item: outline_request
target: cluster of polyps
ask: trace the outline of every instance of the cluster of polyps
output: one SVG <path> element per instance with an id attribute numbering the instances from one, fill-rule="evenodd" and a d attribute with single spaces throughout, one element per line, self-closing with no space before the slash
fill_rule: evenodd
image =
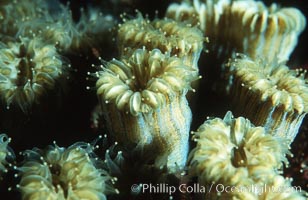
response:
<path id="1" fill-rule="evenodd" d="M 151 153 L 152 159 L 157 167 L 161 168 L 166 166 L 168 170 L 173 172 L 180 170 L 185 166 L 188 149 L 188 142 L 189 132 L 192 115 L 186 99 L 186 94 L 190 87 L 192 81 L 198 79 L 198 69 L 197 62 L 199 58 L 204 41 L 202 34 L 199 30 L 171 20 L 158 20 L 150 21 L 139 16 L 137 19 L 129 20 L 119 26 L 117 40 L 120 53 L 120 60 L 114 59 L 108 63 L 102 72 L 98 72 L 97 91 L 98 96 L 105 114 L 105 119 L 110 132 L 112 136 L 120 145 L 127 146 L 137 145 L 137 148 L 145 152 L 153 152 L 154 148 L 156 153 Z"/>

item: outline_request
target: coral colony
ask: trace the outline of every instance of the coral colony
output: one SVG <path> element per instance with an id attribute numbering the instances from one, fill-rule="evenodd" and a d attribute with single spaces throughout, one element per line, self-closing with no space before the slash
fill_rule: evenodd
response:
<path id="1" fill-rule="evenodd" d="M 284 174 L 284 170 L 292 167 L 291 145 L 295 143 L 297 134 L 304 129 L 303 120 L 308 111 L 308 88 L 307 69 L 295 69 L 288 66 L 289 57 L 297 45 L 298 37 L 306 27 L 306 19 L 298 8 L 284 7 L 274 3 L 269 6 L 260 1 L 250 0 L 197 0 L 168 2 L 163 13 L 158 13 L 152 18 L 142 11 L 142 6 L 136 11 L 131 7 L 139 1 L 91 1 L 76 9 L 75 2 L 67 3 L 54 0 L 18 0 L 10 1 L 2 0 L 0 4 L 0 66 L 1 128 L 0 141 L 0 190 L 2 199 L 52 200 L 157 199 L 181 199 L 258 200 L 283 199 L 288 200 L 303 199 L 307 197 L 307 185 L 296 186 L 292 181 L 300 179 L 308 180 L 308 159 L 304 150 L 296 162 L 302 162 L 300 172 L 305 175 L 301 177 Z M 29 133 L 40 127 L 57 127 L 48 115 L 62 118 L 56 109 L 80 102 L 70 115 L 82 116 L 81 107 L 87 108 L 88 131 L 93 132 L 93 137 L 84 133 L 65 133 L 60 136 L 70 141 L 61 147 L 51 141 L 58 140 L 49 130 L 39 129 L 42 141 Z M 209 113 L 202 113 L 204 121 L 194 132 L 192 126 L 200 105 L 199 97 L 208 96 L 200 79 L 204 75 L 212 80 L 211 91 L 225 99 L 223 108 L 219 102 L 214 102 L 217 109 L 216 117 L 206 117 Z M 68 88 L 89 92 L 93 99 L 79 97 Z M 211 52 L 213 64 L 203 60 L 207 52 Z M 77 127 L 86 122 L 81 120 L 70 124 Z M 86 87 L 82 86 L 80 77 L 86 77 Z M 38 143 L 22 142 L 26 137 Z M 303 148 L 307 148 L 307 141 L 302 141 Z M 76 142 L 86 139 L 92 143 Z M 30 125 L 33 118 L 38 121 Z"/>

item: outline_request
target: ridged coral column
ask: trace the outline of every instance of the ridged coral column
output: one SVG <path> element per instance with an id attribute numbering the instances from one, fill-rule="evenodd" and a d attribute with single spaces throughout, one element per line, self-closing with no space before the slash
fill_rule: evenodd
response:
<path id="1" fill-rule="evenodd" d="M 257 59 L 253 60 L 244 55 L 238 54 L 238 56 L 231 61 L 228 66 L 231 77 L 230 86 L 230 96 L 232 99 L 235 111 L 239 114 L 248 118 L 255 124 L 264 127 L 273 134 L 288 139 L 291 143 L 296 136 L 299 128 L 305 115 L 307 114 L 308 89 L 305 77 L 305 72 L 302 73 L 298 70 L 292 70 L 282 63 L 273 62 L 269 63 L 261 59 Z"/>
<path id="2" fill-rule="evenodd" d="M 167 166 L 168 171 L 172 172 L 183 168 L 185 164 L 188 151 L 188 143 L 189 129 L 192 117 L 190 109 L 185 96 L 190 86 L 191 81 L 197 78 L 197 73 L 188 66 L 185 65 L 182 60 L 176 57 L 171 57 L 157 49 L 150 51 L 143 49 L 137 49 L 129 59 L 122 59 L 122 61 L 112 60 L 100 74 L 97 83 L 97 93 L 102 106 L 106 121 L 110 133 L 114 139 L 122 145 L 131 149 L 141 150 L 146 157 L 155 160 L 155 166 L 159 168 Z"/>

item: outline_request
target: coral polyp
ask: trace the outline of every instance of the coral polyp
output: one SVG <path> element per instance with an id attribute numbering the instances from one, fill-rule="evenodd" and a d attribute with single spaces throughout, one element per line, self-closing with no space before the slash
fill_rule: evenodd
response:
<path id="1" fill-rule="evenodd" d="M 169 53 L 163 53 L 157 49 L 149 51 L 145 49 L 137 49 L 130 57 L 124 58 L 120 61 L 114 59 L 108 63 L 106 67 L 103 71 L 98 73 L 97 92 L 103 111 L 106 113 L 105 117 L 109 127 L 110 132 L 115 139 L 122 144 L 128 143 L 135 144 L 142 148 L 157 149 L 160 155 L 156 160 L 157 166 L 161 167 L 167 164 L 170 169 L 175 170 L 177 164 L 181 168 L 184 166 L 186 159 L 183 155 L 187 154 L 188 144 L 189 127 L 191 122 L 191 113 L 185 96 L 190 87 L 191 82 L 197 78 L 198 73 L 189 66 L 185 65 L 182 59 L 175 57 L 171 57 Z"/>
<path id="2" fill-rule="evenodd" d="M 210 183 L 210 181 L 237 184 L 250 178 L 247 176 L 260 166 L 268 167 L 270 169 L 278 169 L 282 167 L 282 162 L 287 162 L 286 157 L 285 157 L 288 152 L 287 144 L 286 140 L 280 139 L 267 134 L 263 127 L 256 127 L 248 120 L 241 117 L 237 118 L 233 118 L 231 112 L 228 112 L 223 119 L 217 118 L 205 121 L 194 134 L 195 140 L 197 144 L 196 148 L 192 151 L 190 156 L 191 160 L 191 172 L 198 175 L 202 183 Z M 285 144 L 285 146 L 279 144 Z"/>
<path id="3" fill-rule="evenodd" d="M 239 55 L 228 64 L 230 75 L 232 80 L 229 85 L 230 89 L 230 95 L 234 103 L 234 108 L 237 113 L 250 119 L 254 124 L 263 126 L 273 134 L 288 139 L 291 143 L 295 138 L 304 117 L 308 111 L 308 88 L 305 77 L 305 71 L 292 70 L 282 63 L 274 62 L 268 62 L 260 58 L 254 60 L 244 55 L 238 54 Z"/>
<path id="4" fill-rule="evenodd" d="M 263 127 L 256 127 L 247 119 L 241 117 L 237 118 L 233 118 L 231 112 L 228 112 L 223 119 L 217 118 L 205 121 L 194 134 L 194 138 L 198 145 L 190 152 L 190 171 L 191 175 L 198 176 L 199 183 L 205 186 L 210 184 L 241 187 L 249 187 L 252 185 L 263 185 L 271 182 L 273 177 L 277 176 L 277 170 L 282 169 L 282 162 L 287 162 L 286 155 L 289 153 L 287 140 L 279 138 L 267 133 Z M 256 195 L 252 190 L 251 194 L 237 191 L 233 194 L 229 193 L 221 195 L 214 191 L 212 195 L 230 197 L 235 196 L 240 199 L 246 199 L 250 196 Z"/>
<path id="5" fill-rule="evenodd" d="M 265 6 L 262 2 L 254 1 L 234 1 L 224 12 L 219 25 L 220 28 L 225 27 L 232 26 L 232 29 L 226 30 L 227 35 L 222 35 L 219 40 L 225 41 L 226 47 L 227 45 L 227 41 L 233 42 L 237 52 L 242 52 L 253 58 L 260 56 L 264 57 L 270 62 L 277 58 L 279 62 L 288 60 L 291 53 L 294 49 L 297 43 L 297 37 L 304 29 L 306 25 L 306 20 L 302 13 L 297 8 L 281 8 L 274 3 L 269 7 Z M 243 29 L 245 31 L 237 31 Z"/>
<path id="6" fill-rule="evenodd" d="M 185 2 L 181 2 L 181 4 L 175 3 L 170 4 L 167 9 L 166 14 L 165 14 L 167 18 L 174 19 L 174 20 L 183 22 L 189 24 L 193 26 L 201 25 L 199 15 L 197 12 L 197 11 L 193 5 L 189 2 L 183 1 Z"/>
<path id="7" fill-rule="evenodd" d="M 58 15 L 52 12 L 46 12 L 46 15 L 37 18 L 29 21 L 27 21 L 21 24 L 17 33 L 17 36 L 41 37 L 45 42 L 56 46 L 60 50 L 66 52 L 73 52 L 77 51 L 81 52 L 89 49 L 91 45 L 93 45 L 99 41 L 102 42 L 102 40 L 98 40 L 94 41 L 94 39 L 101 37 L 106 38 L 110 28 L 114 26 L 114 19 L 109 15 L 105 15 L 98 9 L 89 8 L 85 10 L 84 9 L 80 10 L 82 11 L 80 19 L 77 24 L 74 20 L 72 13 L 68 6 L 59 5 L 57 8 Z"/>
<path id="8" fill-rule="evenodd" d="M 110 37 L 110 33 L 109 29 L 110 29 L 114 26 L 116 21 L 114 17 L 112 15 L 104 14 L 103 13 L 100 9 L 90 7 L 86 10 L 82 10 L 81 17 L 78 23 L 76 23 L 76 28 L 80 36 L 79 38 L 74 39 L 72 45 L 73 49 L 81 49 L 85 47 L 86 46 L 93 46 L 105 41 L 106 39 Z"/>
<path id="9" fill-rule="evenodd" d="M 195 25 L 199 25 L 200 29 L 204 31 L 204 34 L 210 38 L 210 45 L 212 49 L 216 51 L 219 56 L 230 56 L 236 52 L 244 53 L 253 58 L 260 56 L 265 57 L 268 61 L 272 61 L 277 58 L 281 61 L 289 60 L 289 56 L 294 49 L 297 43 L 297 37 L 304 29 L 306 25 L 306 20 L 303 14 L 297 8 L 281 8 L 275 3 L 268 7 L 262 1 L 241 1 L 219 0 L 218 1 L 206 0 L 205 3 L 199 0 L 195 0 L 191 3 L 173 4 L 167 11 L 166 16 L 174 19 Z"/>
<path id="10" fill-rule="evenodd" d="M 74 25 L 75 25 L 73 21 L 71 12 L 65 7 L 61 6 L 59 9 L 61 10 L 61 15 L 54 17 L 49 13 L 49 15 L 34 19 L 30 21 L 25 22 L 21 24 L 17 33 L 17 37 L 37 37 L 42 38 L 45 44 L 48 44 L 56 46 L 58 50 L 66 52 L 70 50 L 74 46 L 79 46 L 80 40 L 82 36 L 78 31 Z"/>
<path id="11" fill-rule="evenodd" d="M 21 179 L 18 187 L 20 190 L 23 200 L 36 200 L 47 199 L 54 200 L 87 199 L 91 200 L 106 199 L 106 194 L 112 192 L 112 186 L 107 182 L 111 180 L 111 178 L 105 170 L 99 168 L 99 161 L 93 152 L 93 147 L 89 144 L 80 142 L 70 146 L 67 148 L 60 147 L 55 144 L 50 146 L 44 150 L 36 149 L 24 151 L 25 159 L 24 163 L 18 170 L 20 171 Z"/>
<path id="12" fill-rule="evenodd" d="M 127 54 L 130 49 L 136 50 L 135 49 L 144 47 L 149 50 L 155 49 L 159 49 L 162 53 L 169 52 L 171 56 L 176 56 L 183 59 L 187 65 L 191 66 L 195 69 L 198 69 L 197 62 L 199 58 L 203 45 L 205 38 L 203 38 L 202 32 L 198 29 L 176 21 L 170 19 L 158 20 L 151 21 L 143 18 L 140 15 L 137 19 L 125 21 L 125 23 L 121 24 L 118 31 L 118 47 L 121 55 Z"/>
<path id="13" fill-rule="evenodd" d="M 19 29 L 22 24 L 45 16 L 48 15 L 48 5 L 47 1 L 39 0 L 29 1 L 31 0 L 13 0 L 15 1 L 11 1 L 8 3 L 4 3 L 3 6 L 0 2 L 0 37 L 8 36 L 15 36 Z"/>
<path id="14" fill-rule="evenodd" d="M 65 75 L 65 68 L 66 64 L 56 50 L 55 46 L 51 45 L 46 45 L 43 41 L 38 38 L 33 39 L 25 38 L 20 38 L 20 41 L 11 41 L 6 44 L 2 43 L 0 47 L 0 75 L 1 79 L 0 86 L 0 95 L 4 102 L 9 107 L 12 103 L 16 104 L 24 111 L 29 110 L 33 104 L 38 102 L 40 98 L 46 91 L 54 88 L 58 80 Z"/>
<path id="15" fill-rule="evenodd" d="M 112 59 L 103 71 L 99 73 L 99 79 L 96 84 L 97 86 L 97 93 L 102 103 L 115 103 L 116 108 L 124 112 L 129 112 L 132 116 L 137 116 L 141 113 L 148 113 L 153 111 L 166 103 L 167 97 L 171 100 L 177 95 L 184 93 L 190 88 L 190 83 L 195 79 L 197 79 L 197 73 L 188 66 L 184 64 L 182 60 L 175 57 L 170 57 L 169 53 L 163 54 L 159 49 L 153 49 L 151 52 L 144 49 L 137 49 L 130 58 L 120 60 Z"/>

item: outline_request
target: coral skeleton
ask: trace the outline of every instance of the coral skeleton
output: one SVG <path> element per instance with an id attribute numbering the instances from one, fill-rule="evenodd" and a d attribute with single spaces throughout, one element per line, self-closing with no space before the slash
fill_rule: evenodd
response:
<path id="1" fill-rule="evenodd" d="M 228 72 L 229 70 L 231 80 L 228 86 L 230 89 L 230 96 L 233 102 L 235 112 L 248 118 L 255 124 L 259 126 L 263 126 L 272 134 L 288 139 L 290 143 L 294 140 L 304 117 L 308 111 L 308 86 L 305 77 L 305 71 L 295 70 L 290 69 L 282 63 L 274 62 L 268 62 L 260 58 L 258 59 L 253 59 L 241 54 L 237 54 L 237 57 L 231 60 L 228 64 Z"/>

